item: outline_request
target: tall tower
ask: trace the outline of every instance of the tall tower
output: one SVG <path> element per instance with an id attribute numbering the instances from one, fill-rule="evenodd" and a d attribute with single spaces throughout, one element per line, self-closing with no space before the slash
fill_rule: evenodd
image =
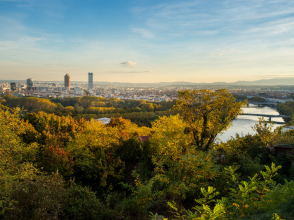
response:
<path id="1" fill-rule="evenodd" d="M 88 88 L 89 90 L 93 90 L 93 73 L 89 72 L 88 75 Z"/>
<path id="2" fill-rule="evenodd" d="M 27 89 L 29 89 L 33 87 L 34 87 L 34 82 L 32 78 L 28 78 L 27 81 Z"/>
<path id="3" fill-rule="evenodd" d="M 64 87 L 68 88 L 70 91 L 70 78 L 69 74 L 66 74 L 64 77 Z"/>
<path id="4" fill-rule="evenodd" d="M 15 82 L 11 82 L 10 84 L 12 92 L 13 91 L 17 90 L 16 89 L 16 83 Z"/>

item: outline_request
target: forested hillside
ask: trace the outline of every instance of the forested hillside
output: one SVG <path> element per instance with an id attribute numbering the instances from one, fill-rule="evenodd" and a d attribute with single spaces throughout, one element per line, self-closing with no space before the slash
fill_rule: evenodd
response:
<path id="1" fill-rule="evenodd" d="M 236 102 L 233 96 L 225 90 L 214 92 L 206 90 L 191 91 L 185 90 L 179 93 L 177 103 L 153 103 L 124 102 L 117 100 L 97 100 L 91 97 L 63 100 L 47 100 L 35 98 L 16 98 L 6 96 L 0 106 L 0 219 L 7 219 L 122 219 L 288 219 L 294 219 L 294 156 L 291 151 L 282 153 L 274 152 L 272 146 L 276 144 L 294 144 L 293 131 L 281 133 L 280 129 L 273 130 L 272 125 L 261 121 L 254 127 L 256 135 L 237 136 L 225 143 L 215 144 L 216 136 L 230 126 L 231 120 L 241 113 L 241 108 L 246 102 Z M 125 118 L 112 116 L 111 121 L 107 126 L 83 116 L 85 112 L 100 116 L 110 112 L 130 117 L 131 121 Z M 142 109 L 135 114 L 154 114 L 149 126 L 140 126 L 145 123 L 136 124 L 128 111 L 137 108 Z M 99 108 L 107 109 L 101 115 Z M 118 108 L 122 112 L 115 112 Z"/>

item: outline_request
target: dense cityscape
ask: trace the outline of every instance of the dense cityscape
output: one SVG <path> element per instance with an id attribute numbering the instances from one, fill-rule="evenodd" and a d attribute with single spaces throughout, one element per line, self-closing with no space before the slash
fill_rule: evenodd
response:
<path id="1" fill-rule="evenodd" d="M 49 98 L 81 97 L 86 95 L 104 98 L 115 98 L 123 100 L 143 100 L 150 102 L 170 101 L 177 100 L 178 91 L 186 89 L 192 90 L 205 88 L 206 89 L 216 90 L 226 86 L 218 85 L 205 85 L 207 86 L 200 85 L 196 86 L 186 85 L 182 85 L 156 86 L 158 85 L 142 86 L 140 84 L 134 85 L 122 85 L 114 83 L 95 83 L 93 80 L 93 73 L 88 73 L 88 83 L 83 82 L 71 81 L 69 73 L 64 76 L 64 82 L 34 82 L 34 79 L 29 78 L 24 82 L 4 82 L 0 83 L 0 94 L 10 93 L 18 97 L 30 96 L 34 97 Z M 293 100 L 294 87 L 290 86 L 261 86 L 235 85 L 228 88 L 229 92 L 237 96 L 242 96 L 247 98 L 257 97 L 264 98 L 264 102 L 283 103 Z"/>

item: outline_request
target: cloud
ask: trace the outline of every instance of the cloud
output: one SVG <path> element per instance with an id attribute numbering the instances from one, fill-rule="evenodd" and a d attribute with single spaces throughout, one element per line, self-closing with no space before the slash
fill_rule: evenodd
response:
<path id="1" fill-rule="evenodd" d="M 141 34 L 142 36 L 143 37 L 149 39 L 155 38 L 154 37 L 153 33 L 152 33 L 146 29 L 140 28 L 134 28 L 131 30 L 135 33 Z"/>
<path id="2" fill-rule="evenodd" d="M 132 68 L 136 67 L 137 62 L 127 61 L 125 62 L 119 63 L 122 65 L 120 66 L 127 67 L 132 67 Z"/>
<path id="3" fill-rule="evenodd" d="M 155 34 L 162 39 L 162 35 L 186 37 L 190 35 L 198 37 L 220 35 L 220 37 L 238 35 L 239 33 L 243 37 L 248 34 L 256 33 L 258 35 L 263 33 L 261 32 L 283 33 L 293 29 L 292 23 L 282 19 L 287 18 L 293 22 L 291 15 L 294 13 L 294 2 L 287 0 L 236 0 L 217 1 L 213 5 L 204 0 L 184 0 L 180 3 L 169 2 L 150 6 L 133 7 L 132 11 L 137 17 L 137 21 L 144 21 L 140 24 L 141 29 L 135 30 L 143 35 L 147 30 L 145 38 L 150 33 Z M 268 21 L 276 21 L 280 21 L 279 25 L 272 24 Z"/>
<path id="4" fill-rule="evenodd" d="M 43 38 L 30 37 L 26 36 L 20 39 L 20 41 L 26 42 L 30 42 L 34 43 L 35 42 L 43 40 L 41 39 Z"/>
<path id="5" fill-rule="evenodd" d="M 277 19 L 279 20 L 265 22 L 260 25 L 256 25 L 256 26 L 246 30 L 245 31 L 244 33 L 249 34 L 262 34 L 263 38 L 265 36 L 269 36 L 288 33 L 293 33 L 294 25 L 294 23 L 293 18 L 286 18 L 282 19 Z"/>
<path id="6" fill-rule="evenodd" d="M 152 73 L 155 71 L 112 71 L 107 73 L 120 73 L 118 74 L 129 73 L 133 74 L 140 73 Z"/>
<path id="7" fill-rule="evenodd" d="M 131 72 L 126 72 L 129 73 L 153 73 L 155 71 L 129 71 Z"/>
<path id="8" fill-rule="evenodd" d="M 220 54 L 210 53 L 211 56 L 222 56 L 224 54 Z"/>

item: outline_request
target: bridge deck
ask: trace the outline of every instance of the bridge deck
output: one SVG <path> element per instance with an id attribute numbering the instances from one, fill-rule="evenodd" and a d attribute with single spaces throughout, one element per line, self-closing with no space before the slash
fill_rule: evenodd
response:
<path id="1" fill-rule="evenodd" d="M 274 115 L 260 114 L 245 113 L 242 113 L 244 114 L 240 114 L 243 115 L 257 116 L 268 117 L 278 117 L 287 118 L 291 118 L 291 116 L 285 115 Z"/>

